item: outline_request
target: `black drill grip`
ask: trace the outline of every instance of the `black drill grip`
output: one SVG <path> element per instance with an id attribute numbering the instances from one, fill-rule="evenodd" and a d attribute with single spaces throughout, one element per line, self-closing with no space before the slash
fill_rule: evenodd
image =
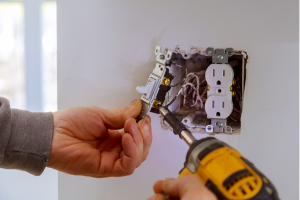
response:
<path id="1" fill-rule="evenodd" d="M 168 113 L 164 116 L 164 120 L 168 122 L 168 123 L 173 129 L 174 134 L 179 135 L 180 138 L 181 136 L 181 131 L 185 130 L 189 131 L 185 126 L 173 113 L 170 112 Z"/>

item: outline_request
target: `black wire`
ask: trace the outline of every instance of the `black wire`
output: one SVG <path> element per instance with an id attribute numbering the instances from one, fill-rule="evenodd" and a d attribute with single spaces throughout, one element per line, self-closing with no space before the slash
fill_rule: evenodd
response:
<path id="1" fill-rule="evenodd" d="M 174 85 L 170 85 L 170 87 L 174 87 L 178 86 L 178 85 L 183 83 L 185 81 L 185 77 L 181 82 L 178 82 L 178 83 Z"/>
<path id="2" fill-rule="evenodd" d="M 177 94 L 165 107 L 167 108 L 175 101 L 178 96 Z"/>

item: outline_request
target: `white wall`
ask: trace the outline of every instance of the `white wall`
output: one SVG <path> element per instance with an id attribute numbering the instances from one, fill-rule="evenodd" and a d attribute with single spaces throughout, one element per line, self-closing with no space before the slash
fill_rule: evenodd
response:
<path id="1" fill-rule="evenodd" d="M 0 169 L 0 199 L 3 200 L 58 200 L 58 195 L 57 184 L 58 180 L 57 175 L 57 171 L 49 168 L 46 168 L 42 175 L 38 176 L 34 176 L 26 172 L 15 170 Z"/>
<path id="2" fill-rule="evenodd" d="M 164 47 L 174 48 L 178 43 L 182 47 L 196 46 L 203 47 L 232 47 L 245 50 L 249 53 L 248 73 L 242 122 L 242 133 L 238 136 L 218 136 L 223 140 L 239 150 L 271 179 L 277 188 L 282 199 L 298 199 L 299 186 L 298 181 L 299 158 L 298 147 L 298 88 L 298 1 L 221 1 L 158 1 L 130 1 L 112 0 L 108 1 L 90 0 L 66 0 L 58 2 L 58 109 L 74 106 L 87 106 L 94 105 L 106 108 L 124 107 L 134 99 L 141 96 L 135 92 L 136 85 L 144 85 L 155 64 L 154 48 L 158 44 Z M 76 200 L 87 199 L 91 200 L 136 199 L 145 199 L 152 194 L 152 185 L 156 180 L 168 177 L 176 177 L 183 164 L 187 149 L 186 145 L 170 132 L 165 132 L 160 129 L 158 116 L 151 113 L 153 130 L 153 142 L 148 159 L 131 177 L 96 179 L 59 173 L 59 200 Z"/>

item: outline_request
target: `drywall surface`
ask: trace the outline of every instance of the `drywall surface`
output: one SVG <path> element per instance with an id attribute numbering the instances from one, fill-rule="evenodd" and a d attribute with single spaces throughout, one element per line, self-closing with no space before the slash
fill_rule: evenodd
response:
<path id="1" fill-rule="evenodd" d="M 281 199 L 298 199 L 299 155 L 298 146 L 299 138 L 298 121 L 298 74 L 299 69 L 298 56 L 298 1 L 273 1 L 269 0 L 239 1 L 158 1 L 131 1 L 111 0 L 107 1 L 91 0 L 64 0 L 58 2 L 58 109 L 74 106 L 89 106 L 93 105 L 110 109 L 127 106 L 134 98 L 141 98 L 135 91 L 135 86 L 144 85 L 155 64 L 154 48 L 158 44 L 164 47 L 174 48 L 177 44 L 187 49 L 191 46 L 223 48 L 229 47 L 246 50 L 249 56 L 242 128 L 241 134 L 237 136 L 222 135 L 217 137 L 236 148 L 250 160 L 273 181 L 279 192 Z M 156 180 L 171 177 L 176 177 L 183 164 L 188 147 L 172 133 L 163 131 L 160 127 L 158 115 L 152 114 L 153 142 L 148 159 L 130 177 L 97 179 L 59 173 L 59 200 L 92 200 L 147 199 L 152 193 L 152 185 Z M 205 136 L 197 134 L 198 138 Z"/>
<path id="2" fill-rule="evenodd" d="M 58 200 L 58 171 L 48 168 L 46 168 L 41 176 L 33 176 L 32 174 L 26 173 L 23 171 L 16 170 L 0 169 L 0 199 L 3 200 Z"/>

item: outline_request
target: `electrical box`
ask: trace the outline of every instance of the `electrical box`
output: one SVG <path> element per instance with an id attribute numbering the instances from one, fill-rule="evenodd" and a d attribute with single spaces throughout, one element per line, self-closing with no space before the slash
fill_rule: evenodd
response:
<path id="1" fill-rule="evenodd" d="M 243 97 L 245 88 L 246 72 L 246 65 L 248 57 L 247 53 L 242 50 L 236 50 L 232 48 L 220 49 L 222 48 L 210 48 L 203 49 L 196 47 L 191 47 L 189 51 L 181 50 L 177 45 L 174 50 L 166 49 L 162 53 L 160 45 L 155 48 L 156 64 L 146 83 L 146 86 L 138 86 L 136 89 L 142 96 L 143 105 L 142 110 L 138 118 L 142 119 L 150 112 L 159 114 L 159 106 L 167 106 L 186 126 L 192 133 L 206 133 L 211 134 L 220 133 L 231 134 L 240 132 L 241 122 L 241 117 L 243 109 Z M 161 117 L 161 125 L 164 130 L 172 129 Z"/>

